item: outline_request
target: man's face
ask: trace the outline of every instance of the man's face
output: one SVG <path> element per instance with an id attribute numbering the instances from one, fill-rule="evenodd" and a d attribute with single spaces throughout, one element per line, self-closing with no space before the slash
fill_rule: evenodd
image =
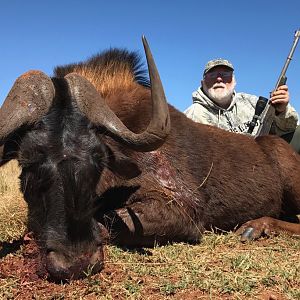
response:
<path id="1" fill-rule="evenodd" d="M 228 108 L 231 102 L 236 82 L 234 77 L 233 72 L 229 67 L 222 66 L 215 67 L 205 74 L 203 79 L 201 83 L 204 91 L 208 96 L 212 100 L 219 106 L 223 108 Z"/>

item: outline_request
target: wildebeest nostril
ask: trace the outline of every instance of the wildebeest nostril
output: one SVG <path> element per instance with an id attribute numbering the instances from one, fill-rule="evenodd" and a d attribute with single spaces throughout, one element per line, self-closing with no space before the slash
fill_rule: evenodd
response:
<path id="1" fill-rule="evenodd" d="M 48 248 L 47 247 L 46 252 L 47 255 L 52 252 L 55 252 L 55 249 L 53 248 Z"/>
<path id="2" fill-rule="evenodd" d="M 48 253 L 47 254 L 46 266 L 48 271 L 50 274 L 51 275 L 56 275 L 60 273 L 66 273 L 69 267 L 69 264 L 68 264 L 66 259 L 63 254 L 60 254 L 60 253 L 49 249 Z M 53 276 L 56 277 L 58 276 Z"/>
<path id="3" fill-rule="evenodd" d="M 76 255 L 72 255 L 72 259 L 68 257 L 61 252 L 57 251 L 48 251 L 47 256 L 46 267 L 51 279 L 58 280 L 63 280 L 76 279 L 84 277 L 88 274 L 92 273 L 93 274 L 100 271 L 103 267 L 104 256 L 103 253 L 103 247 L 101 246 L 96 248 L 96 250 L 89 254 Z"/>

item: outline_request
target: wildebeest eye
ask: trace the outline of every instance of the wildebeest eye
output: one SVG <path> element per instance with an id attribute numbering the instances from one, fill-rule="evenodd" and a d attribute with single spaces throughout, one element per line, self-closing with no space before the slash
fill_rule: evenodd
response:
<path id="1" fill-rule="evenodd" d="M 22 168 L 22 171 L 20 176 L 21 182 L 21 189 L 23 193 L 27 192 L 28 191 L 35 192 L 39 191 L 40 192 L 45 192 L 49 190 L 53 183 L 55 179 L 55 174 L 53 171 L 53 165 L 49 163 L 38 164 L 36 163 L 31 163 Z"/>
<path id="2" fill-rule="evenodd" d="M 46 153 L 44 148 L 40 146 L 36 145 L 26 145 L 28 146 L 24 147 L 19 158 L 20 160 L 20 162 L 23 168 L 34 164 L 37 165 L 39 165 L 47 160 L 47 153 Z"/>

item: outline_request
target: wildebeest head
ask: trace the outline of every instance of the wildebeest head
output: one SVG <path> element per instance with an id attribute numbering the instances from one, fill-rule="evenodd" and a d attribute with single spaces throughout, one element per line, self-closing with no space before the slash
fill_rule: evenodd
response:
<path id="1" fill-rule="evenodd" d="M 4 145 L 3 154 L 3 161 L 17 157 L 22 168 L 21 178 L 21 187 L 29 209 L 28 226 L 36 235 L 42 247 L 45 251 L 46 267 L 52 277 L 58 280 L 81 277 L 90 266 L 95 273 L 102 268 L 103 260 L 103 228 L 93 217 L 95 210 L 96 188 L 104 168 L 108 168 L 115 174 L 124 178 L 131 178 L 139 175 L 140 171 L 135 163 L 121 153 L 115 152 L 104 142 L 105 135 L 135 151 L 151 151 L 161 146 L 167 137 L 170 127 L 168 109 L 159 75 L 145 38 L 143 40 L 151 83 L 152 107 L 152 119 L 144 132 L 135 133 L 128 129 L 108 106 L 93 85 L 82 75 L 71 73 L 61 78 L 50 78 L 40 71 L 29 71 L 18 78 L 6 99 L 0 111 L 0 146 Z"/>

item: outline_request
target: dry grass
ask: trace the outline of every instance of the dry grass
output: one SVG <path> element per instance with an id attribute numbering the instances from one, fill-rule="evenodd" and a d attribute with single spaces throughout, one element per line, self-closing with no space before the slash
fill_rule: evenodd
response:
<path id="1" fill-rule="evenodd" d="M 0 273 L 0 299 L 173 299 L 300 299 L 300 262 L 299 258 L 300 238 L 280 235 L 271 239 L 262 239 L 256 242 L 242 244 L 235 235 L 231 233 L 222 235 L 207 233 L 199 245 L 176 244 L 152 249 L 139 249 L 131 251 L 112 246 L 106 247 L 106 260 L 105 269 L 99 274 L 92 276 L 88 274 L 86 279 L 76 281 L 66 284 L 55 284 L 39 278 L 33 279 L 25 276 L 17 267 L 8 271 L 6 275 Z M 0 170 L 0 241 L 11 241 L 20 237 L 24 232 L 24 224 L 26 213 L 26 207 L 18 190 L 17 178 L 19 171 L 14 161 Z M 9 262 L 11 267 L 24 262 L 26 244 L 17 250 L 13 250 L 10 254 L 0 256 L 0 263 L 4 266 Z"/>
<path id="2" fill-rule="evenodd" d="M 0 242 L 5 241 L 11 242 L 12 241 L 19 238 L 23 235 L 25 228 L 25 223 L 27 212 L 27 207 L 24 201 L 21 193 L 19 187 L 19 182 L 18 178 L 20 171 L 17 161 L 12 161 L 0 168 Z"/>

